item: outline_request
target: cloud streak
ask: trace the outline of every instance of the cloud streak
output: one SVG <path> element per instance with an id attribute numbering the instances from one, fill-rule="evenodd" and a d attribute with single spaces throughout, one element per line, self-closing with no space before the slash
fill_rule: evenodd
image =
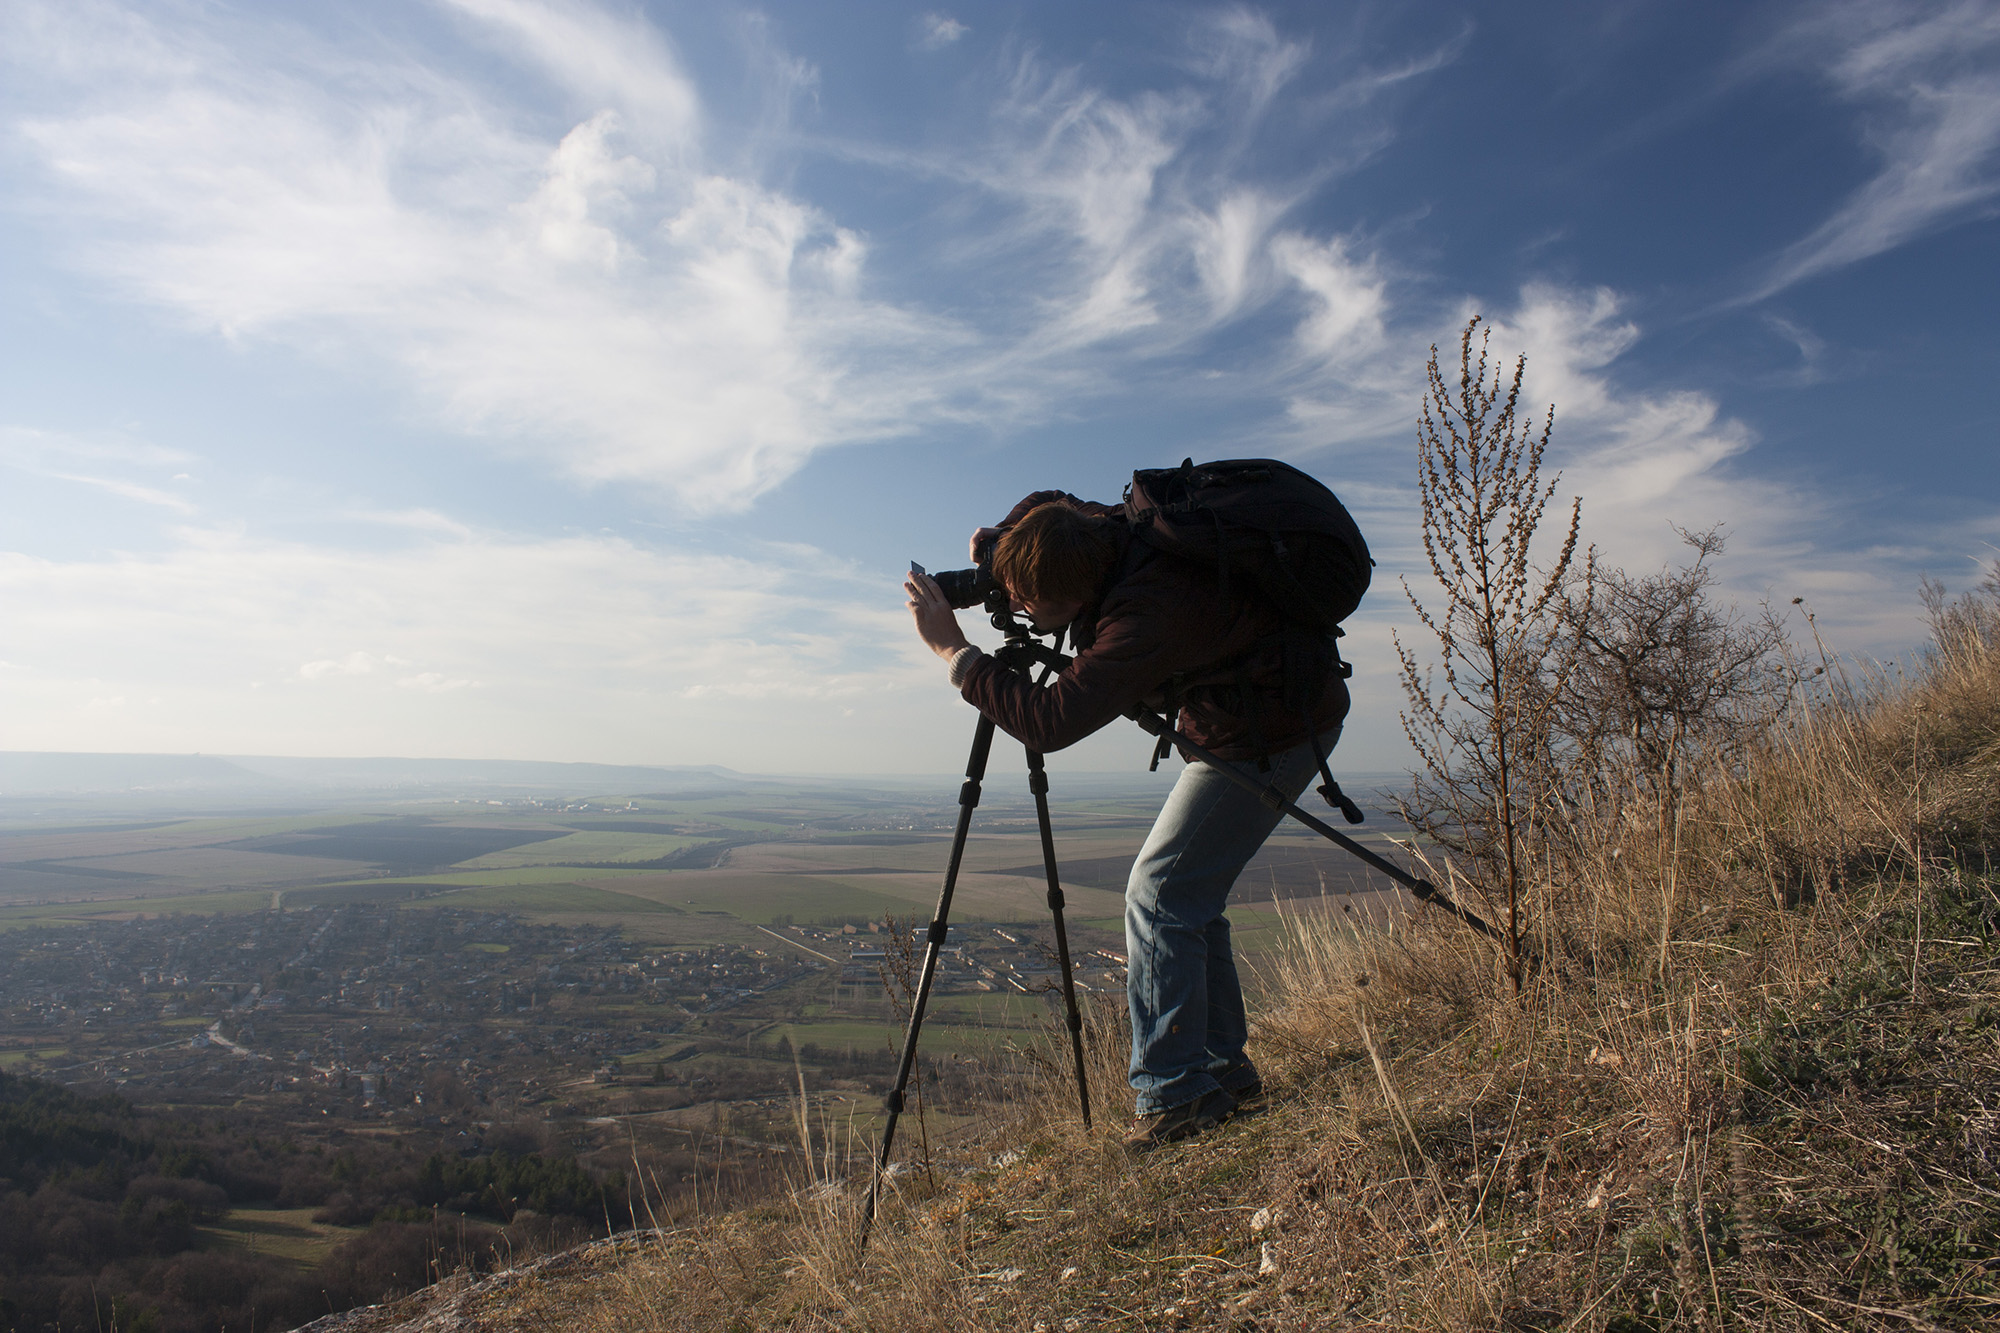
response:
<path id="1" fill-rule="evenodd" d="M 1757 300 L 1819 274 L 1842 268 L 1969 218 L 1993 216 L 2000 193 L 2000 75 L 1994 63 L 2000 52 L 2000 5 L 1987 0 L 1963 0 L 1943 6 L 1867 0 L 1830 8 L 1783 35 L 1781 45 L 1817 52 L 1824 76 L 1841 98 L 1857 106 L 1864 141 L 1880 168 L 1826 220 L 1779 255 L 1748 299 Z"/>

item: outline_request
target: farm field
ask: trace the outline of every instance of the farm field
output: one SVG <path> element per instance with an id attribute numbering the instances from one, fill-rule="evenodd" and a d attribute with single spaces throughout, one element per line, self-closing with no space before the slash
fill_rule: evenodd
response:
<path id="1" fill-rule="evenodd" d="M 315 1268 L 337 1244 L 363 1233 L 366 1227 L 346 1227 L 312 1221 L 316 1207 L 293 1208 L 233 1207 L 218 1223 L 197 1228 L 212 1248 L 238 1250 L 279 1258 L 301 1269 Z"/>
<path id="2" fill-rule="evenodd" d="M 955 816 L 956 780 L 940 778 L 934 792 L 771 782 L 759 790 L 577 802 L 552 794 L 505 801 L 385 800 L 375 807 L 133 820 L 109 808 L 97 825 L 0 821 L 0 930 L 179 913 L 239 913 L 281 907 L 393 904 L 404 910 L 456 909 L 615 925 L 657 943 L 753 942 L 759 929 L 790 922 L 828 926 L 928 918 L 937 898 Z M 1124 789 L 1101 777 L 1084 780 L 1052 810 L 1069 918 L 1082 927 L 1117 933 L 1126 874 L 1168 782 L 1139 773 Z M 996 769 L 968 840 L 953 915 L 956 920 L 1045 921 L 1042 863 L 1031 803 Z M 1370 892 L 1384 887 L 1362 864 L 1304 830 L 1282 827 L 1245 872 L 1239 893 L 1242 932 L 1255 935 L 1260 902 Z M 1364 827 L 1353 835 L 1387 850 L 1384 834 Z"/>

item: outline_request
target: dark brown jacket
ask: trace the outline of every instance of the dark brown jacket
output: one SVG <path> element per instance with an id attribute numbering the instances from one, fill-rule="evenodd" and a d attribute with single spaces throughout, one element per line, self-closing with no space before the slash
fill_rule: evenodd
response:
<path id="1" fill-rule="evenodd" d="M 1175 694 L 1181 704 L 1178 726 L 1191 740 L 1227 760 L 1249 759 L 1288 748 L 1306 737 L 1302 711 L 1286 707 L 1282 697 L 1282 654 L 1274 638 L 1283 625 L 1277 613 L 1249 596 L 1222 596 L 1213 571 L 1148 549 L 1119 527 L 1120 556 L 1105 586 L 1070 627 L 1075 660 L 1043 689 L 985 656 L 974 663 L 962 684 L 962 696 L 1010 734 L 1041 752 L 1057 751 L 1095 732 L 1141 702 L 1160 708 Z M 1314 722 L 1323 732 L 1343 720 L 1350 704 L 1345 680 L 1331 675 L 1314 711 Z M 1091 513 L 1119 514 L 1120 508 L 1082 501 L 1059 491 L 1044 491 L 1024 498 L 1000 525 L 1009 526 L 1042 502 L 1068 500 Z"/>

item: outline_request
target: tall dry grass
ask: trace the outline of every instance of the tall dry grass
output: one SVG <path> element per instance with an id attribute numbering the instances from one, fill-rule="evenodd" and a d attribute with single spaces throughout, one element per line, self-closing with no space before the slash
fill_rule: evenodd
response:
<path id="1" fill-rule="evenodd" d="M 1126 1037 L 1115 1007 L 1088 1016 L 1095 1128 L 1078 1124 L 1066 1038 L 1058 1023 L 1004 1075 L 1019 1095 L 970 1127 L 934 1139 L 935 1170 L 894 1179 L 866 1251 L 854 1244 L 872 1141 L 815 1116 L 802 1091 L 800 1173 L 784 1198 L 695 1220 L 622 1272 L 602 1311 L 578 1322 L 591 1329 L 1079 1330 L 1104 1328 L 1729 1330 L 2000 1327 L 2000 886 L 1990 860 L 2000 837 L 2000 583 L 1973 600 L 1933 605 L 1933 646 L 1902 667 L 1844 673 L 1831 659 L 1793 665 L 1791 706 L 1761 742 L 1651 805 L 1637 787 L 1613 808 L 1580 811 L 1541 855 L 1530 892 L 1534 960 L 1517 999 L 1505 957 L 1444 914 L 1413 909 L 1385 923 L 1302 907 L 1260 963 L 1267 997 L 1254 1034 L 1272 1109 L 1138 1160 L 1119 1151 Z"/>
<path id="2" fill-rule="evenodd" d="M 1931 647 L 1903 669 L 1792 669 L 1796 697 L 1776 726 L 1731 769 L 1709 771 L 1662 809 L 1634 790 L 1610 820 L 1585 812 L 1537 886 L 1537 961 L 1525 1003 L 1512 1003 L 1494 950 L 1437 915 L 1370 932 L 1323 917 L 1298 919 L 1272 969 L 1281 1004 L 1260 1029 L 1283 1072 L 1328 1109 L 1319 1143 L 1299 1157 L 1291 1192 L 1305 1200 L 1297 1249 L 1330 1276 L 1365 1273 L 1370 1317 L 1407 1327 L 1979 1327 L 2000 1319 L 2000 993 L 1993 941 L 2000 896 L 1990 860 L 2000 840 L 2000 580 L 1979 596 L 1934 607 Z"/>

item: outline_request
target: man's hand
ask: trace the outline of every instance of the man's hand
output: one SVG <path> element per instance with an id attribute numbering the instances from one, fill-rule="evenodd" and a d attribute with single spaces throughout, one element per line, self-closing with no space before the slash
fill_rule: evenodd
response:
<path id="1" fill-rule="evenodd" d="M 948 661 L 969 644 L 941 590 L 929 574 L 912 573 L 906 576 L 904 587 L 918 634 L 929 648 L 942 659 Z"/>
<path id="2" fill-rule="evenodd" d="M 1000 537 L 1006 531 L 1002 528 L 982 527 L 975 530 L 969 541 L 969 554 L 973 565 L 979 564 L 981 546 Z"/>

